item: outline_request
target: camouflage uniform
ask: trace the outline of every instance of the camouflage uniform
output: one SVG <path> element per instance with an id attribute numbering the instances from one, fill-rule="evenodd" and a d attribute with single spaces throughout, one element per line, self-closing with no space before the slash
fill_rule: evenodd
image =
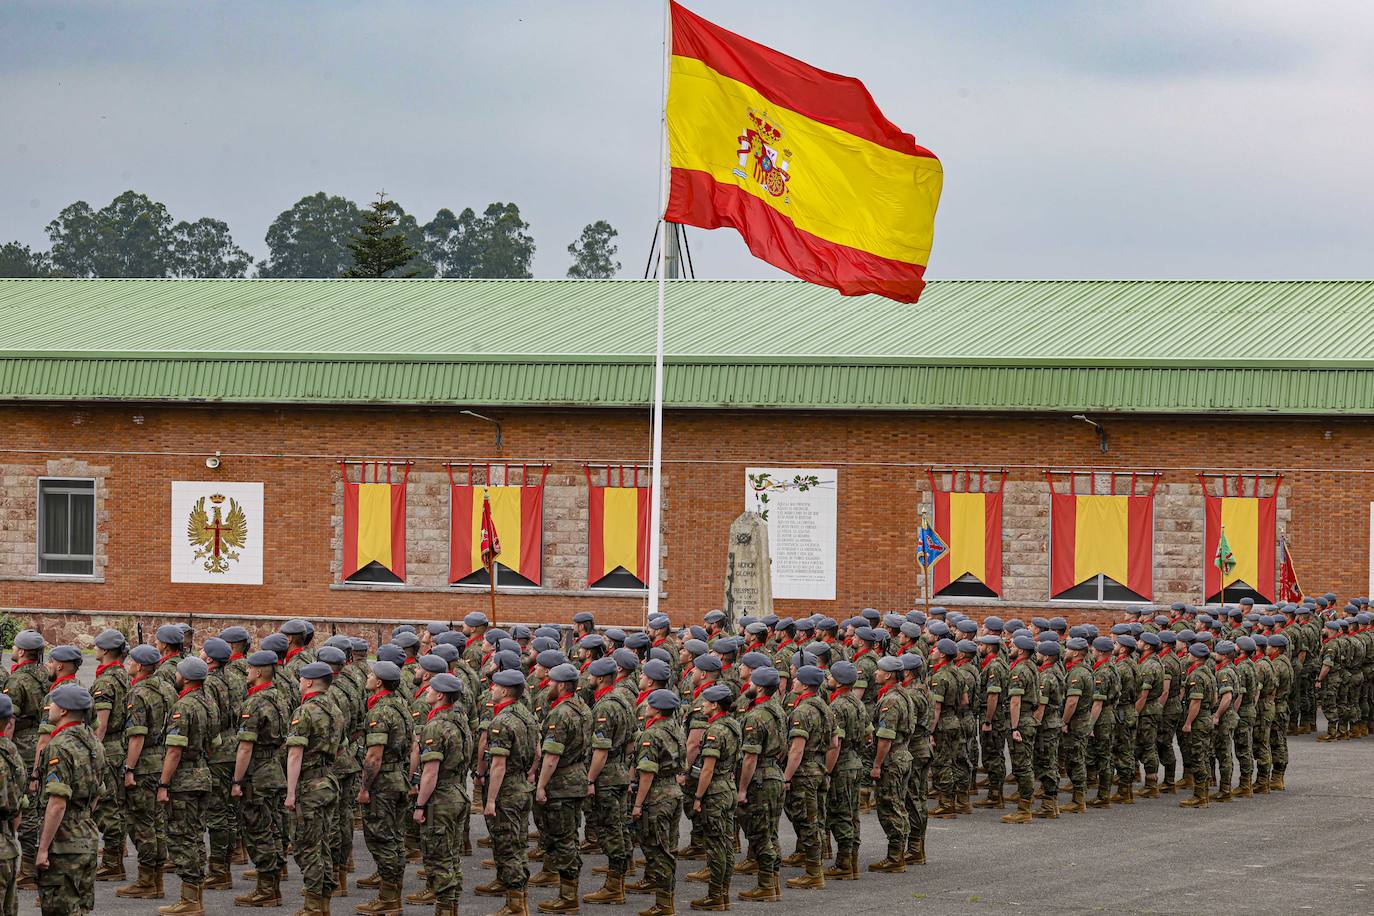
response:
<path id="1" fill-rule="evenodd" d="M 303 748 L 299 779 L 297 785 L 293 823 L 294 856 L 301 871 L 305 892 L 320 897 L 330 897 L 336 885 L 329 845 L 336 807 L 338 788 L 332 772 L 342 744 L 342 730 L 334 708 L 321 691 L 305 695 L 293 716 L 285 743 L 288 750 L 295 747 Z"/>
<path id="2" fill-rule="evenodd" d="M 342 668 L 335 676 L 326 695 L 339 711 L 340 751 L 332 774 L 338 787 L 329 844 L 333 865 L 336 870 L 345 868 L 352 853 L 353 839 L 353 822 L 361 767 L 357 752 L 357 738 L 363 731 L 366 697 L 354 679 L 346 675 Z"/>
<path id="3" fill-rule="evenodd" d="M 1223 798 L 1229 797 L 1233 782 L 1233 736 L 1239 723 L 1240 677 L 1233 664 L 1223 659 L 1215 669 L 1218 688 L 1218 705 L 1227 694 L 1231 695 L 1230 704 L 1213 729 L 1212 744 L 1212 753 L 1217 763 L 1217 783 Z"/>
<path id="4" fill-rule="evenodd" d="M 875 717 L 873 723 L 874 746 L 880 740 L 886 739 L 891 741 L 888 754 L 883 763 L 875 789 L 878 820 L 887 838 L 887 857 L 900 862 L 905 856 L 910 827 L 907 811 L 906 796 L 911 766 L 909 743 L 913 730 L 912 719 L 914 713 L 907 696 L 895 681 L 887 684 L 877 691 Z"/>
<path id="5" fill-rule="evenodd" d="M 940 716 L 936 731 L 933 761 L 933 777 L 937 793 L 952 806 L 958 782 L 956 769 L 961 763 L 963 739 L 959 708 L 964 689 L 964 682 L 950 662 L 939 662 L 933 668 L 930 689 L 932 698 L 940 707 Z"/>
<path id="6" fill-rule="evenodd" d="M 978 694 L 979 679 L 976 667 L 972 663 L 972 659 L 960 658 L 954 662 L 955 673 L 963 679 L 963 688 L 959 710 L 961 733 L 960 753 L 955 766 L 956 794 L 961 804 L 966 803 L 975 779 L 978 760 L 978 740 L 981 711 L 974 709 L 974 699 Z"/>
<path id="7" fill-rule="evenodd" d="M 44 708 L 49 687 L 49 678 L 43 665 L 31 661 L 17 663 L 6 682 L 4 692 L 11 697 L 15 722 L 13 741 L 19 752 L 32 786 L 33 775 L 39 768 L 39 762 L 35 758 L 40 729 L 45 723 Z M 42 791 L 40 786 L 37 796 L 25 788 L 28 801 L 20 828 L 20 840 L 23 857 L 31 862 L 36 853 L 42 816 L 40 811 Z"/>
<path id="8" fill-rule="evenodd" d="M 1275 715 L 1269 731 L 1268 740 L 1272 775 L 1278 778 L 1280 787 L 1288 762 L 1287 736 L 1289 728 L 1289 704 L 1283 700 L 1291 694 L 1294 675 L 1291 663 L 1286 653 L 1282 653 L 1269 660 L 1275 676 L 1276 688 Z"/>
<path id="9" fill-rule="evenodd" d="M 168 786 L 167 831 L 168 848 L 177 874 L 184 884 L 200 886 L 204 881 L 206 862 L 205 823 L 207 796 L 212 787 L 207 760 L 218 717 L 213 698 L 200 686 L 188 686 L 181 694 L 171 713 L 165 739 L 167 748 L 181 748 L 181 758 Z"/>
<path id="10" fill-rule="evenodd" d="M 983 767 L 986 771 L 989 795 L 1001 796 L 1007 772 L 1006 751 L 1010 735 L 1009 704 L 1010 668 L 1006 660 L 997 652 L 983 659 L 979 666 L 979 692 L 980 702 L 977 708 L 979 723 L 980 748 Z M 991 696 L 997 696 L 997 707 L 990 723 L 985 723 L 987 699 Z M 990 729 L 984 730 L 983 725 L 990 725 Z"/>
<path id="11" fill-rule="evenodd" d="M 1090 665 L 1083 659 L 1076 659 L 1065 664 L 1067 675 L 1064 694 L 1066 704 L 1069 697 L 1077 697 L 1077 704 L 1073 716 L 1064 723 L 1067 728 L 1062 739 L 1065 749 L 1065 763 L 1075 799 L 1087 791 L 1087 775 L 1086 762 L 1088 745 L 1092 733 L 1091 710 L 1094 701 L 1095 685 Z M 1052 767 L 1041 771 L 1042 786 L 1057 788 L 1058 780 Z M 1042 689 L 1045 684 L 1042 671 Z M 1045 729 L 1042 721 L 1042 735 Z"/>
<path id="12" fill-rule="evenodd" d="M 20 853 L 17 834 L 13 827 L 14 819 L 20 815 L 24 796 L 26 772 L 17 747 L 8 738 L 0 737 L 0 916 L 17 916 L 18 908 L 16 881 Z"/>
<path id="13" fill-rule="evenodd" d="M 93 732 L 85 724 L 75 723 L 56 729 L 45 753 L 45 770 L 39 810 L 45 812 L 48 799 L 54 797 L 66 799 L 66 807 L 49 849 L 49 865 L 38 874 L 39 903 L 44 916 L 60 916 L 91 911 L 94 907 L 94 876 L 99 835 L 90 811 L 102 793 L 106 766 L 103 751 Z"/>
<path id="14" fill-rule="evenodd" d="M 1211 774 L 1212 720 L 1217 703 L 1218 690 L 1214 672 L 1204 659 L 1197 659 L 1190 662 L 1185 674 L 1185 700 L 1189 705 L 1194 701 L 1200 701 L 1199 710 L 1192 723 L 1190 732 L 1185 735 L 1189 743 L 1188 758 L 1194 782 L 1194 794 L 1196 798 L 1206 798 L 1208 784 Z"/>
<path id="15" fill-rule="evenodd" d="M 1113 663 L 1119 682 L 1118 691 L 1116 735 L 1114 741 L 1114 762 L 1117 782 L 1122 794 L 1122 800 L 1130 800 L 1125 791 L 1133 786 L 1138 763 L 1136 756 L 1138 717 L 1135 705 L 1140 690 L 1138 669 L 1134 658 L 1129 655 L 1116 657 Z"/>
<path id="16" fill-rule="evenodd" d="M 133 840 L 139 866 L 146 868 L 161 868 L 166 855 L 166 822 L 156 800 L 157 786 L 160 780 L 165 748 L 165 737 L 170 715 L 176 696 L 165 679 L 153 674 L 147 674 L 133 681 L 128 695 L 125 734 L 127 739 L 143 737 L 142 749 L 133 769 L 136 785 L 126 790 L 126 811 L 129 836 Z"/>
<path id="17" fill-rule="evenodd" d="M 558 763 L 545 788 L 547 801 L 544 805 L 545 845 L 545 867 L 567 881 L 576 881 L 580 875 L 581 865 L 578 836 L 579 817 L 583 800 L 586 796 L 588 751 L 590 735 L 591 714 L 581 697 L 575 694 L 558 698 L 552 703 L 544 725 L 541 752 L 559 755 Z"/>
<path id="18" fill-rule="evenodd" d="M 1089 745 L 1089 769 L 1094 772 L 1099 790 L 1098 798 L 1103 799 L 1109 797 L 1114 769 L 1114 741 L 1120 681 L 1110 659 L 1105 657 L 1092 662 L 1093 688 L 1092 703 L 1101 701 L 1102 705 L 1093 729 L 1092 738 Z"/>
<path id="19" fill-rule="evenodd" d="M 1135 761 L 1143 766 L 1147 791 L 1152 792 L 1157 780 L 1160 764 L 1158 744 L 1163 713 L 1163 706 L 1160 701 L 1162 694 L 1164 668 L 1157 655 L 1152 652 L 1136 664 L 1137 690 L 1146 692 L 1146 700 L 1138 716 L 1135 746 Z M 1129 777 L 1133 780 L 1135 775 L 1134 769 Z"/>
<path id="20" fill-rule="evenodd" d="M 1274 699 L 1277 688 L 1277 677 L 1272 663 L 1267 657 L 1261 656 L 1255 659 L 1258 685 L 1257 710 L 1252 741 L 1255 759 L 1257 786 L 1262 791 L 1267 791 L 1267 782 L 1272 770 L 1272 759 L 1268 737 L 1274 714 Z"/>
<path id="21" fill-rule="evenodd" d="M 596 781 L 594 794 L 588 800 L 587 822 L 607 856 L 609 875 L 624 876 L 629 870 L 631 841 L 626 813 L 628 787 L 630 782 L 629 755 L 633 750 L 637 731 L 637 723 L 632 700 L 624 690 L 613 687 L 600 690 L 593 709 L 590 745 L 592 750 L 604 750 L 608 754 Z"/>
<path id="22" fill-rule="evenodd" d="M 285 789 L 285 772 L 282 755 L 288 724 L 288 713 L 283 711 L 282 696 L 273 684 L 265 684 L 249 688 L 234 741 L 252 745 L 252 756 L 243 780 L 240 811 L 247 850 L 253 864 L 260 875 L 278 874 L 285 865 L 281 812 Z"/>
<path id="23" fill-rule="evenodd" d="M 686 756 L 686 736 L 675 718 L 659 716 L 656 712 L 646 720 L 646 727 L 639 737 L 636 759 L 636 770 L 641 773 L 652 773 L 655 777 L 642 807 L 638 833 L 646 861 L 645 884 L 652 884 L 657 894 L 671 896 L 675 889 L 677 843 L 682 810 L 682 794 L 677 782 L 677 776 Z"/>
<path id="24" fill-rule="evenodd" d="M 107 857 L 112 862 L 123 860 L 126 832 L 123 769 L 127 748 L 125 729 L 127 714 L 127 698 L 130 688 L 130 678 L 125 667 L 118 661 L 97 666 L 96 678 L 91 688 L 94 712 L 109 711 L 103 743 L 103 749 L 109 770 L 106 781 L 106 792 L 98 802 L 94 816 L 102 835 Z"/>
<path id="25" fill-rule="evenodd" d="M 741 755 L 754 754 L 757 758 L 753 779 L 747 787 L 746 804 L 737 814 L 748 843 L 749 854 L 758 864 L 759 873 L 775 875 L 780 872 L 780 856 L 778 850 L 778 827 L 782 804 L 782 771 L 778 761 L 785 752 L 786 717 L 778 698 L 770 698 L 762 702 L 756 702 L 743 714 L 742 725 Z"/>
<path id="26" fill-rule="evenodd" d="M 245 691 L 241 682 L 230 677 L 225 669 L 221 668 L 210 672 L 203 687 L 206 696 L 213 699 L 214 713 L 210 723 L 210 747 L 208 759 L 210 784 L 204 815 L 209 837 L 209 862 L 226 868 L 240 832 L 238 806 L 231 793 L 237 748 L 237 736 Z"/>
<path id="27" fill-rule="evenodd" d="M 365 843 L 376 864 L 380 880 L 389 884 L 400 884 L 404 875 L 405 864 L 404 843 L 404 824 L 407 817 L 408 790 L 407 772 L 414 733 L 411 716 L 401 697 L 392 692 L 380 692 L 367 700 L 368 715 L 365 742 L 368 748 L 379 746 L 383 748 L 380 766 L 369 790 L 370 800 L 363 810 L 363 832 Z"/>
<path id="28" fill-rule="evenodd" d="M 827 808 L 827 830 L 834 836 L 837 864 L 846 862 L 849 856 L 856 855 L 860 844 L 859 789 L 864 767 L 863 750 L 868 743 L 869 717 L 868 706 L 850 690 L 840 690 L 830 696 L 830 707 L 835 719 L 836 733 L 840 740 L 840 751 L 834 768 L 831 773 Z"/>
<path id="29" fill-rule="evenodd" d="M 789 716 L 788 745 L 793 739 L 803 738 L 804 746 L 801 762 L 794 772 L 783 805 L 796 831 L 798 849 L 806 863 L 820 863 L 823 849 L 822 823 L 819 810 L 821 786 L 825 773 L 824 760 L 835 730 L 835 718 L 829 706 L 809 690 L 799 696 Z"/>
<path id="30" fill-rule="evenodd" d="M 906 797 L 909 824 L 908 863 L 924 864 L 924 844 L 928 823 L 927 799 L 930 787 L 931 763 L 933 754 L 932 741 L 933 704 L 929 689 L 924 683 L 913 681 L 904 686 L 912 711 L 912 730 L 909 746 L 912 762 Z"/>
<path id="31" fill-rule="evenodd" d="M 1175 738 L 1182 721 L 1183 665 L 1176 653 L 1163 647 L 1158 657 L 1164 678 L 1169 681 L 1169 691 L 1164 701 L 1157 740 L 1158 753 L 1163 772 L 1162 787 L 1171 793 L 1178 776 L 1178 756 L 1175 752 Z"/>
<path id="32" fill-rule="evenodd" d="M 462 888 L 460 857 L 462 846 L 462 824 L 460 812 L 471 807 L 466 786 L 472 740 L 465 710 L 452 704 L 433 707 L 418 738 L 421 767 L 438 762 L 438 773 L 434 791 L 429 797 L 421 833 L 421 847 L 427 875 L 426 884 L 435 896 L 436 905 L 456 907 Z"/>
<path id="33" fill-rule="evenodd" d="M 1020 732 L 1020 741 L 1011 740 L 1011 753 L 1012 769 L 1017 782 L 1019 798 L 1028 802 L 1034 797 L 1035 759 L 1039 736 L 1033 713 L 1042 701 L 1039 675 L 1032 660 L 1028 657 L 1018 660 L 1008 673 L 1008 688 L 1006 696 L 1009 729 Z M 1014 697 L 1020 697 L 1020 713 L 1018 722 L 1010 722 L 1010 699 Z M 993 772 L 989 767 L 988 781 L 990 793 L 994 788 Z M 1051 761 L 1057 758 L 1057 753 L 1050 754 Z M 1047 799 L 1055 797 L 1047 793 Z M 1057 785 L 1053 793 L 1057 795 Z"/>
<path id="34" fill-rule="evenodd" d="M 704 797 L 700 799 L 701 811 L 700 815 L 707 868 L 710 874 L 710 886 L 713 893 L 727 893 L 733 868 L 733 843 L 736 836 L 736 799 L 737 789 L 735 775 L 742 743 L 742 729 L 738 720 L 726 713 L 716 713 L 708 723 L 700 754 L 701 759 L 715 758 L 716 763 Z"/>
<path id="35" fill-rule="evenodd" d="M 536 743 L 539 739 L 539 726 L 526 705 L 518 701 L 506 701 L 495 708 L 487 731 L 486 755 L 488 759 L 499 756 L 506 759 L 506 772 L 499 791 L 493 803 L 495 814 L 487 822 L 498 879 L 505 888 L 511 891 L 524 891 L 529 877 L 527 862 L 527 835 L 532 793 L 528 773 L 533 763 Z"/>

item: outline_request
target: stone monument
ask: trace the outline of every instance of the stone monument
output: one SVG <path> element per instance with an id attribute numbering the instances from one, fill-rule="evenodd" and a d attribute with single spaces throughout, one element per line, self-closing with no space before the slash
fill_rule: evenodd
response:
<path id="1" fill-rule="evenodd" d="M 723 609 L 726 615 L 726 626 L 732 629 L 739 618 L 745 616 L 761 617 L 772 613 L 772 588 L 768 541 L 768 525 L 758 513 L 746 511 L 736 518 L 729 528 L 728 550 Z"/>

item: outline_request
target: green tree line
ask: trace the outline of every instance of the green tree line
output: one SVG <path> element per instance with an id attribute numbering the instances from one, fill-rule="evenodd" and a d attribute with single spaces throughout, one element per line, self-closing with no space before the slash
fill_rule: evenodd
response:
<path id="1" fill-rule="evenodd" d="M 206 216 L 193 222 L 175 221 L 164 204 L 130 189 L 99 210 L 82 200 L 63 208 L 45 228 L 51 245 L 46 252 L 15 241 L 0 246 L 0 277 L 145 278 L 328 278 L 345 276 L 473 278 L 529 278 L 536 245 L 516 203 L 493 202 L 482 211 L 441 209 L 424 225 L 383 194 L 366 210 L 344 197 L 320 192 L 303 197 L 272 220 L 265 237 L 267 256 L 257 262 L 233 239 L 226 223 Z M 605 220 L 589 224 L 567 249 L 572 262 L 567 275 L 576 278 L 605 278 L 618 271 L 616 232 Z"/>

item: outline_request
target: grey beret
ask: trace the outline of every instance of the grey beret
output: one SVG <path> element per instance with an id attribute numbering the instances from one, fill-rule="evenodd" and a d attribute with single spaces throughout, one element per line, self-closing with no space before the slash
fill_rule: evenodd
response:
<path id="1" fill-rule="evenodd" d="M 1210 654 L 1206 644 L 1199 642 L 1195 642 L 1189 645 L 1189 653 L 1198 657 L 1205 657 Z"/>
<path id="2" fill-rule="evenodd" d="M 722 670 L 722 661 L 716 656 L 708 654 L 703 654 L 696 657 L 693 664 L 697 670 L 709 672 L 718 672 Z"/>
<path id="3" fill-rule="evenodd" d="M 936 649 L 942 654 L 951 657 L 958 654 L 959 650 L 957 645 L 953 640 L 946 638 L 941 638 L 936 645 Z"/>
<path id="4" fill-rule="evenodd" d="M 1002 638 L 992 634 L 986 634 L 977 638 L 976 642 L 981 645 L 994 646 L 998 646 L 1002 644 Z"/>
<path id="5" fill-rule="evenodd" d="M 671 624 L 669 616 L 662 614 L 658 614 L 648 618 L 647 625 L 652 629 L 662 629 L 670 627 Z"/>
<path id="6" fill-rule="evenodd" d="M 491 661 L 497 670 L 505 670 L 518 669 L 522 668 L 521 656 L 518 652 L 505 650 L 501 650 L 492 655 Z"/>
<path id="7" fill-rule="evenodd" d="M 594 615 L 590 612 L 583 611 L 575 613 L 572 618 L 572 622 L 577 624 L 584 623 L 594 623 Z"/>
<path id="8" fill-rule="evenodd" d="M 535 660 L 537 664 L 549 670 L 560 665 L 567 663 L 567 659 L 564 653 L 556 649 L 549 649 L 539 653 Z"/>
<path id="9" fill-rule="evenodd" d="M 464 624 L 472 627 L 485 626 L 489 624 L 487 616 L 483 613 L 479 611 L 467 613 L 463 620 Z"/>
<path id="10" fill-rule="evenodd" d="M 418 636 L 412 633 L 403 632 L 394 635 L 392 639 L 393 644 L 407 650 L 411 649 L 417 646 L 419 641 Z"/>
<path id="11" fill-rule="evenodd" d="M 323 662 L 316 661 L 305 665 L 299 672 L 300 677 L 306 679 L 319 679 L 332 677 L 334 673 L 332 668 L 327 664 Z"/>
<path id="12" fill-rule="evenodd" d="M 210 637 L 203 643 L 202 648 L 206 655 L 217 661 L 224 662 L 228 660 L 233 653 L 229 643 L 218 637 Z"/>
<path id="13" fill-rule="evenodd" d="M 307 622 L 303 619 L 296 618 L 286 621 L 280 628 L 280 632 L 286 635 L 305 635 L 309 629 Z"/>
<path id="14" fill-rule="evenodd" d="M 1112 640 L 1106 636 L 1098 636 L 1093 640 L 1092 647 L 1095 651 L 1111 651 L 1113 647 Z"/>
<path id="15" fill-rule="evenodd" d="M 60 645 L 53 648 L 50 653 L 50 659 L 54 661 L 68 663 L 73 662 L 80 663 L 82 659 L 81 651 L 74 646 L 68 645 Z"/>
<path id="16" fill-rule="evenodd" d="M 919 670 L 924 666 L 925 662 L 921 655 L 913 652 L 907 652 L 899 656 L 905 671 Z"/>
<path id="17" fill-rule="evenodd" d="M 648 634 L 641 631 L 637 631 L 628 635 L 625 641 L 625 646 L 631 649 L 647 648 L 651 643 L 651 639 Z"/>
<path id="18" fill-rule="evenodd" d="M 753 671 L 750 680 L 756 686 L 765 688 L 776 687 L 780 681 L 780 674 L 775 668 L 765 667 Z"/>
<path id="19" fill-rule="evenodd" d="M 399 665 L 404 662 L 406 655 L 404 651 L 399 647 L 393 644 L 384 644 L 378 648 L 377 657 L 378 661 L 388 661 Z"/>
<path id="20" fill-rule="evenodd" d="M 683 649 L 693 656 L 698 656 L 709 652 L 709 648 L 702 640 L 694 639 L 687 639 L 682 645 Z"/>
<path id="21" fill-rule="evenodd" d="M 365 639 L 358 637 L 352 637 L 350 641 L 352 653 L 356 655 L 361 655 L 365 656 L 369 649 L 369 643 Z"/>
<path id="22" fill-rule="evenodd" d="M 857 681 L 859 671 L 852 663 L 842 660 L 835 663 L 830 669 L 831 676 L 839 683 L 843 685 L 851 685 Z"/>
<path id="23" fill-rule="evenodd" d="M 811 665 L 802 665 L 796 672 L 796 678 L 804 685 L 813 687 L 818 686 L 823 683 L 825 675 L 821 668 Z"/>
<path id="24" fill-rule="evenodd" d="M 426 631 L 432 636 L 436 637 L 441 634 L 448 631 L 449 627 L 446 623 L 433 621 L 426 624 Z"/>
<path id="25" fill-rule="evenodd" d="M 721 622 L 725 620 L 726 616 L 724 612 L 718 609 L 713 609 L 704 615 L 703 620 L 708 624 Z"/>
<path id="26" fill-rule="evenodd" d="M 231 626 L 223 630 L 218 634 L 220 638 L 229 643 L 237 643 L 250 641 L 250 636 L 245 628 L 238 626 Z"/>
<path id="27" fill-rule="evenodd" d="M 1289 641 L 1286 635 L 1279 633 L 1270 635 L 1267 640 L 1269 646 L 1273 646 L 1278 648 L 1285 649 L 1289 646 Z"/>
<path id="28" fill-rule="evenodd" d="M 395 663 L 387 661 L 380 661 L 373 664 L 371 668 L 372 673 L 378 677 L 381 681 L 399 681 L 401 677 L 401 670 Z"/>
<path id="29" fill-rule="evenodd" d="M 517 687 L 524 687 L 526 684 L 523 674 L 517 670 L 503 670 L 495 673 L 491 679 L 494 685 L 510 688 Z"/>
<path id="30" fill-rule="evenodd" d="M 532 638 L 532 632 L 528 626 L 518 624 L 511 627 L 511 635 L 514 640 L 528 640 Z"/>
<path id="31" fill-rule="evenodd" d="M 700 696 L 707 701 L 718 703 L 732 696 L 733 692 L 729 686 L 724 684 L 713 684 L 705 689 Z"/>
<path id="32" fill-rule="evenodd" d="M 672 666 L 674 659 L 672 653 L 667 649 L 661 646 L 655 646 L 648 651 L 648 659 L 659 659 Z"/>
<path id="33" fill-rule="evenodd" d="M 522 652 L 522 648 L 516 640 L 508 638 L 504 638 L 499 641 L 498 646 L 498 651 L 508 651 L 518 653 Z"/>
<path id="34" fill-rule="evenodd" d="M 443 658 L 450 666 L 460 658 L 460 654 L 456 647 L 446 644 L 436 644 L 431 649 L 430 654 Z"/>
<path id="35" fill-rule="evenodd" d="M 666 689 L 659 689 L 653 691 L 648 698 L 648 702 L 651 707 L 662 712 L 668 712 L 676 710 L 681 705 L 681 700 L 676 692 Z"/>
<path id="36" fill-rule="evenodd" d="M 452 645 L 461 651 L 466 648 L 468 641 L 467 637 L 462 633 L 450 631 L 440 635 L 436 638 L 435 643 L 442 644 Z"/>
<path id="37" fill-rule="evenodd" d="M 1119 646 L 1132 650 L 1137 649 L 1137 642 L 1135 638 L 1128 634 L 1123 634 L 1118 636 L 1116 641 Z"/>
<path id="38" fill-rule="evenodd" d="M 249 666 L 258 667 L 262 667 L 275 666 L 278 662 L 278 658 L 275 652 L 260 649 L 247 656 L 246 661 Z"/>
<path id="39" fill-rule="evenodd" d="M 563 664 L 551 669 L 549 676 L 552 681 L 556 683 L 567 683 L 576 682 L 579 678 L 579 672 L 577 668 L 570 664 Z"/>
<path id="40" fill-rule="evenodd" d="M 1150 647 L 1158 647 L 1161 643 L 1159 635 L 1148 631 L 1141 634 L 1140 640 Z"/>
<path id="41" fill-rule="evenodd" d="M 156 640 L 167 645 L 179 645 L 182 643 L 184 636 L 182 629 L 178 626 L 172 625 L 164 625 L 157 628 L 155 635 Z"/>
<path id="42" fill-rule="evenodd" d="M 885 656 L 880 658 L 877 665 L 878 669 L 887 672 L 895 672 L 903 670 L 903 666 L 901 660 L 894 656 Z"/>
<path id="43" fill-rule="evenodd" d="M 145 644 L 134 647 L 130 652 L 129 656 L 133 661 L 145 667 L 155 665 L 159 662 L 161 655 L 156 648 L 150 645 Z"/>
<path id="44" fill-rule="evenodd" d="M 126 644 L 126 639 L 120 631 L 113 629 L 106 629 L 96 636 L 95 641 L 96 648 L 107 651 L 123 648 Z"/>
<path id="45" fill-rule="evenodd" d="M 1089 648 L 1087 640 L 1082 637 L 1072 637 L 1067 641 L 1066 646 L 1070 651 L 1083 651 Z M 1058 645 L 1056 642 L 1052 645 Z"/>
<path id="46" fill-rule="evenodd" d="M 341 634 L 335 634 L 327 639 L 324 644 L 326 646 L 332 646 L 346 652 L 352 652 L 352 641 L 347 635 Z"/>
<path id="47" fill-rule="evenodd" d="M 203 681 L 208 677 L 209 671 L 205 662 L 199 658 L 193 656 L 181 660 L 177 665 L 177 673 L 186 680 L 195 681 Z"/>
<path id="48" fill-rule="evenodd" d="M 740 659 L 740 663 L 752 669 L 772 666 L 773 662 L 769 656 L 761 652 L 751 651 L 743 655 Z"/>
<path id="49" fill-rule="evenodd" d="M 13 717 L 13 704 L 11 698 L 6 694 L 0 694 L 0 719 L 9 719 Z"/>
<path id="50" fill-rule="evenodd" d="M 433 676 L 429 681 L 427 686 L 432 689 L 442 694 L 452 694 L 462 692 L 462 684 L 461 680 L 453 675 L 446 673 L 441 673 Z"/>
<path id="51" fill-rule="evenodd" d="M 1271 637 L 1260 634 L 1256 634 L 1252 637 L 1252 641 L 1255 643 L 1256 647 L 1268 647 Z"/>
<path id="52" fill-rule="evenodd" d="M 659 659 L 651 659 L 645 663 L 642 669 L 642 673 L 651 680 L 661 682 L 667 682 L 671 677 L 671 666 L 666 662 Z"/>
<path id="53" fill-rule="evenodd" d="M 618 666 L 613 658 L 607 657 L 597 658 L 586 668 L 588 675 L 593 676 L 601 677 L 613 675 L 618 671 Z M 552 679 L 552 671 L 550 675 Z"/>
<path id="54" fill-rule="evenodd" d="M 977 644 L 970 640 L 965 639 L 957 641 L 956 646 L 958 652 L 971 654 L 977 652 Z"/>
<path id="55" fill-rule="evenodd" d="M 1020 650 L 1032 652 L 1036 649 L 1036 642 L 1032 637 L 1025 635 L 1016 635 L 1013 640 L 1013 645 Z"/>
<path id="56" fill-rule="evenodd" d="M 265 637 L 260 644 L 260 648 L 283 654 L 289 650 L 289 642 L 283 634 L 277 633 L 273 633 Z"/>
<path id="57" fill-rule="evenodd" d="M 615 661 L 618 667 L 627 671 L 636 669 L 639 665 L 639 657 L 632 649 L 622 648 L 616 650 L 611 656 Z"/>
<path id="58" fill-rule="evenodd" d="M 448 669 L 448 662 L 440 656 L 432 654 L 428 654 L 420 657 L 417 661 L 420 668 L 432 674 L 445 673 Z"/>
<path id="59" fill-rule="evenodd" d="M 330 665 L 344 665 L 347 661 L 347 656 L 339 647 L 325 645 L 317 651 L 316 656 L 318 660 Z"/>
<path id="60" fill-rule="evenodd" d="M 416 630 L 414 626 L 409 624 L 401 624 L 393 627 L 391 634 L 393 637 L 401 633 L 406 633 L 415 634 Z"/>
<path id="61" fill-rule="evenodd" d="M 537 636 L 531 640 L 529 647 L 536 655 L 552 649 L 556 649 L 558 645 L 557 641 L 549 637 Z"/>
<path id="62" fill-rule="evenodd" d="M 90 692 L 84 687 L 74 684 L 64 684 L 50 694 L 52 702 L 62 709 L 69 711 L 82 711 L 89 710 L 93 703 Z"/>
<path id="63" fill-rule="evenodd" d="M 1232 655 L 1236 653 L 1237 649 L 1236 644 L 1228 640 L 1222 640 L 1217 643 L 1216 648 L 1216 653 L 1224 655 Z"/>

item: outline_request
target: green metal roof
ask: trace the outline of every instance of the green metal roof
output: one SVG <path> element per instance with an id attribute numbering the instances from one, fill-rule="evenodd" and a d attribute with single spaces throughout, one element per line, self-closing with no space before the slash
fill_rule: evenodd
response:
<path id="1" fill-rule="evenodd" d="M 802 282 L 685 280 L 667 284 L 667 401 L 670 406 L 952 410 L 1067 410 L 1316 414 L 1374 412 L 1374 281 L 932 281 L 917 307 L 875 297 L 849 298 Z M 651 281 L 235 280 L 0 280 L 0 399 L 14 400 L 639 406 L 650 397 L 655 284 Z"/>

